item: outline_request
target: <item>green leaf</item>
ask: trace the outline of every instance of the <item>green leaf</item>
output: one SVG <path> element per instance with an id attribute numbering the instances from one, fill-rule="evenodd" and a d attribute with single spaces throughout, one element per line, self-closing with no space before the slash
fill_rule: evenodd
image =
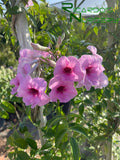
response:
<path id="1" fill-rule="evenodd" d="M 77 124 L 72 126 L 71 125 L 70 129 L 79 133 L 83 135 L 88 138 L 87 131 L 87 129 L 82 127 L 83 126 L 81 126 Z"/>
<path id="2" fill-rule="evenodd" d="M 44 16 L 42 15 L 40 15 L 40 21 L 42 25 L 44 21 Z"/>
<path id="3" fill-rule="evenodd" d="M 105 96 L 110 99 L 111 96 L 110 91 L 109 89 L 105 88 L 104 93 Z"/>
<path id="4" fill-rule="evenodd" d="M 32 136 L 30 132 L 29 131 L 25 131 L 27 132 L 24 132 L 24 137 L 27 138 L 32 138 Z"/>
<path id="5" fill-rule="evenodd" d="M 96 35 L 98 35 L 98 27 L 96 25 L 93 29 Z"/>
<path id="6" fill-rule="evenodd" d="M 15 39 L 12 35 L 11 37 L 11 41 L 13 46 L 15 45 Z"/>
<path id="7" fill-rule="evenodd" d="M 71 113 L 67 116 L 70 118 L 76 118 L 74 117 L 78 118 L 81 118 L 81 115 L 73 113 Z"/>
<path id="8" fill-rule="evenodd" d="M 67 131 L 67 129 L 65 125 L 64 124 L 60 124 L 62 125 L 59 125 L 56 131 L 55 140 L 55 142 L 56 146 L 60 146 L 59 145 L 62 141 L 65 136 L 65 135 Z"/>
<path id="9" fill-rule="evenodd" d="M 15 7 L 12 7 L 6 10 L 8 11 L 5 13 L 11 14 L 11 15 L 20 13 L 19 8 L 18 6 L 13 6 Z"/>
<path id="10" fill-rule="evenodd" d="M 19 131 L 22 133 L 26 133 L 24 132 L 28 131 L 28 128 L 22 124 L 19 125 Z"/>
<path id="11" fill-rule="evenodd" d="M 14 140 L 13 136 L 9 136 L 7 139 L 7 145 L 16 146 L 14 144 Z"/>
<path id="12" fill-rule="evenodd" d="M 47 139 L 48 138 L 54 137 L 55 133 L 55 129 L 53 128 L 49 128 L 46 133 L 45 135 Z"/>
<path id="13" fill-rule="evenodd" d="M 99 104 L 95 106 L 94 107 L 95 112 L 99 114 L 102 110 L 102 106 Z"/>
<path id="14" fill-rule="evenodd" d="M 55 125 L 62 120 L 63 120 L 63 117 L 61 116 L 56 116 L 52 118 L 48 123 L 49 124 L 48 127 L 49 125 L 48 129 Z"/>
<path id="15" fill-rule="evenodd" d="M 31 122 L 32 122 L 31 113 L 31 108 L 32 107 L 28 106 L 26 108 L 26 113 Z"/>
<path id="16" fill-rule="evenodd" d="M 30 159 L 29 155 L 25 152 L 21 151 L 18 151 L 17 154 L 17 159 L 20 160 L 30 160 Z"/>
<path id="17" fill-rule="evenodd" d="M 15 152 L 9 152 L 8 155 L 9 158 L 12 159 L 13 159 L 13 157 L 15 154 Z"/>
<path id="18" fill-rule="evenodd" d="M 37 150 L 31 149 L 30 154 L 31 157 L 33 157 L 37 154 Z M 31 159 L 34 160 L 36 159 Z"/>
<path id="19" fill-rule="evenodd" d="M 82 117 L 84 110 L 84 105 L 82 104 L 80 104 L 79 109 L 79 113 Z"/>
<path id="20" fill-rule="evenodd" d="M 31 148 L 37 150 L 37 145 L 36 141 L 32 140 L 34 139 L 27 138 L 26 141 Z"/>
<path id="21" fill-rule="evenodd" d="M 15 113 L 15 107 L 10 103 L 6 101 L 3 101 L 2 104 L 2 108 L 6 111 L 10 113 Z"/>
<path id="22" fill-rule="evenodd" d="M 85 99 L 84 103 L 85 101 L 85 103 L 90 105 L 94 103 L 90 100 L 89 99 Z"/>
<path id="23" fill-rule="evenodd" d="M 44 144 L 41 148 L 41 150 L 44 150 L 52 147 L 52 145 L 48 142 Z"/>
<path id="24" fill-rule="evenodd" d="M 23 149 L 26 149 L 28 145 L 27 146 L 27 142 L 22 138 L 16 138 L 18 139 L 14 139 L 14 144 L 19 147 Z"/>
<path id="25" fill-rule="evenodd" d="M 75 160 L 79 160 L 80 155 L 78 143 L 76 142 L 75 138 L 71 137 L 70 140 L 71 148 L 72 146 L 73 158 Z"/>
<path id="26" fill-rule="evenodd" d="M 0 117 L 4 119 L 9 119 L 9 114 L 1 108 L 0 109 Z"/>
<path id="27" fill-rule="evenodd" d="M 40 0 L 40 1 L 45 3 L 47 1 L 45 0 Z"/>
<path id="28" fill-rule="evenodd" d="M 53 160 L 61 160 L 61 157 L 55 156 L 54 155 Z"/>
<path id="29" fill-rule="evenodd" d="M 81 102 L 82 100 L 75 98 L 77 99 L 74 99 L 75 104 L 77 104 Z"/>
<path id="30" fill-rule="evenodd" d="M 36 21 L 33 15 L 27 12 L 27 14 L 31 20 L 34 26 L 38 26 L 37 25 Z"/>

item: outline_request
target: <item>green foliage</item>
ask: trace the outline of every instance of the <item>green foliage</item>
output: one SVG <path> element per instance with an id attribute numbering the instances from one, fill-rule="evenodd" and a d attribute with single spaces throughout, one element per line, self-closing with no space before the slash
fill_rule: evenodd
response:
<path id="1" fill-rule="evenodd" d="M 15 109 L 16 110 L 17 107 L 19 110 L 19 106 L 15 104 L 17 103 L 21 103 L 21 99 L 16 97 L 12 95 L 11 94 L 12 86 L 10 85 L 10 81 L 13 77 L 14 79 L 15 74 L 14 73 L 14 69 L 6 68 L 2 66 L 0 68 L 0 117 L 5 119 L 9 119 L 9 113 L 16 113 Z"/>
<path id="2" fill-rule="evenodd" d="M 16 38 L 13 31 L 11 27 L 11 14 L 9 13 L 5 13 L 5 10 L 3 13 L 3 15 L 0 15 L 0 45 L 1 49 L 0 50 L 0 56 L 1 62 L 0 60 L 0 65 L 4 65 L 4 62 L 7 67 L 11 65 L 14 66 L 14 63 L 13 62 L 17 63 L 16 60 L 18 49 L 18 43 L 16 43 Z M 10 3 L 6 2 L 6 5 L 9 6 L 9 4 Z M 10 9 L 10 7 L 7 8 Z M 3 9 L 3 11 L 4 10 L 6 9 Z M 3 7 L 5 8 L 5 6 Z M 13 9 L 12 11 L 14 11 Z"/>
<path id="3" fill-rule="evenodd" d="M 15 109 L 13 105 L 10 103 L 6 101 L 2 101 L 1 106 L 5 111 L 11 113 L 15 113 Z"/>
<path id="4" fill-rule="evenodd" d="M 120 123 L 120 97 L 119 93 L 120 89 L 120 42 L 119 35 L 120 25 L 119 23 L 115 25 L 116 30 L 111 34 L 114 38 L 114 43 L 111 48 L 108 48 L 108 32 L 110 23 L 103 24 L 91 23 L 80 23 L 75 20 L 71 23 L 61 11 L 55 8 L 49 8 L 46 2 L 39 5 L 34 2 L 34 6 L 29 8 L 26 12 L 31 36 L 33 42 L 46 46 L 50 45 L 56 59 L 57 55 L 73 55 L 79 57 L 84 54 L 90 54 L 86 47 L 89 45 L 94 45 L 98 48 L 98 52 L 103 58 L 103 64 L 106 69 L 106 73 L 109 78 L 109 85 L 103 89 L 97 89 L 91 88 L 91 90 L 87 91 L 83 88 L 78 89 L 78 94 L 71 102 L 71 109 L 70 114 L 64 115 L 62 109 L 59 105 L 59 103 L 50 103 L 45 106 L 44 114 L 47 116 L 53 111 L 53 118 L 47 122 L 46 126 L 42 130 L 44 133 L 44 137 L 46 140 L 45 144 L 40 148 L 39 148 L 34 140 L 29 133 L 24 121 L 20 121 L 19 126 L 19 131 L 16 132 L 8 138 L 8 145 L 14 146 L 14 152 L 9 152 L 9 157 L 11 160 L 32 159 L 36 159 L 35 156 L 39 155 L 41 160 L 79 160 L 80 158 L 84 158 L 88 160 L 99 160 L 104 154 L 102 148 L 105 142 L 109 140 L 109 136 L 116 134 L 120 135 L 120 132 L 118 127 Z M 1 97 L 0 106 L 0 117 L 5 118 L 9 118 L 9 113 L 14 113 L 15 111 L 14 105 L 10 102 L 21 102 L 20 99 L 10 95 L 11 86 L 9 85 L 9 81 L 15 76 L 12 70 L 1 67 L 0 72 L 0 99 Z M 2 49 L 0 56 L 0 64 L 8 67 L 16 63 L 14 53 L 13 55 L 13 50 L 17 51 L 17 44 L 15 47 L 15 41 L 14 37 L 10 38 L 11 33 L 8 21 L 3 18 L 1 20 L 0 37 Z M 46 66 L 44 67 L 45 73 L 45 80 L 49 81 L 53 75 L 53 68 L 51 67 L 47 68 Z M 119 142 L 115 139 L 114 144 L 114 155 L 118 160 L 120 151 L 118 147 Z M 30 105 L 21 111 L 25 111 L 27 116 L 32 123 L 31 110 Z M 58 36 L 63 36 L 65 33 L 65 37 L 61 45 L 57 49 L 56 45 Z M 119 10 L 116 10 L 111 16 L 119 16 Z M 109 15 L 101 13 L 98 17 L 106 17 Z M 29 147 L 31 152 L 28 154 L 24 151 Z M 7 43 L 13 49 L 5 48 Z M 35 126 L 39 126 L 39 123 L 34 123 Z M 11 14 L 13 14 L 18 10 L 14 10 Z M 112 109 L 108 109 L 110 105 Z M 1 16 L 3 13 L 1 10 Z"/>
<path id="5" fill-rule="evenodd" d="M 30 158 L 27 153 L 22 151 L 18 151 L 17 154 L 17 158 L 15 159 L 20 160 L 25 159 L 26 160 L 30 160 Z"/>
<path id="6" fill-rule="evenodd" d="M 73 159 L 75 160 L 79 160 L 79 156 L 80 152 L 79 153 L 79 148 L 78 144 L 75 139 L 71 137 L 70 141 L 71 147 L 72 145 L 73 155 Z"/>
<path id="7" fill-rule="evenodd" d="M 7 145 L 10 145 L 14 147 L 15 151 L 16 152 L 9 153 L 9 155 L 8 155 L 11 160 L 15 159 L 19 159 L 21 160 L 22 158 L 25 159 L 29 159 L 29 160 L 34 158 L 35 155 L 38 151 L 37 145 L 35 141 L 36 140 L 31 139 L 32 136 L 30 135 L 28 131 L 25 131 L 24 134 L 24 138 L 21 136 L 19 132 L 15 131 L 14 132 L 10 137 L 9 137 L 7 141 Z M 25 152 L 24 151 L 25 148 L 26 150 L 29 145 L 31 152 L 30 151 L 30 156 Z M 30 157 L 31 155 L 31 159 Z"/>
<path id="8" fill-rule="evenodd" d="M 3 65 L 7 67 L 14 66 L 18 65 L 17 64 L 17 62 L 14 52 L 13 52 L 9 49 L 11 48 L 5 47 L 5 49 L 1 51 L 0 52 L 0 66 L 4 66 Z"/>
<path id="9" fill-rule="evenodd" d="M 37 145 L 35 141 L 33 139 L 27 138 L 26 140 L 29 145 L 32 149 L 37 150 Z"/>
<path id="10" fill-rule="evenodd" d="M 12 97 L 10 93 L 12 87 L 11 87 L 9 83 L 10 83 L 10 81 L 14 76 L 13 70 L 9 69 L 11 68 L 6 68 L 2 66 L 0 68 L 0 102 L 2 102 L 2 100 L 10 99 L 10 97 Z"/>

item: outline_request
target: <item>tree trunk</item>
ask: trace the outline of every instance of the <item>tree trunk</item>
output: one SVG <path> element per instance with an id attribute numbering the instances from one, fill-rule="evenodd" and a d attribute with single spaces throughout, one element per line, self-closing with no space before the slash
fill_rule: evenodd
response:
<path id="1" fill-rule="evenodd" d="M 31 39 L 29 31 L 28 24 L 25 13 L 24 12 L 23 10 L 22 12 L 16 15 L 13 15 L 12 20 L 12 27 L 16 35 L 18 42 L 19 40 L 20 49 L 26 49 L 24 48 L 31 49 L 32 49 L 31 43 Z M 37 121 L 40 121 L 40 127 L 38 128 L 39 136 L 41 141 L 41 145 L 43 145 L 45 141 L 44 140 L 42 136 L 43 136 L 43 134 L 40 128 L 44 127 L 46 124 L 46 118 L 43 114 L 44 106 L 40 107 L 35 106 L 37 107 L 33 110 L 34 117 L 36 122 Z M 21 7 L 24 7 L 23 4 L 22 2 L 21 4 L 21 0 L 16 0 L 16 3 L 14 2 L 15 0 L 11 0 L 11 4 Z"/>
<path id="2" fill-rule="evenodd" d="M 110 135 L 104 144 L 104 152 L 106 160 L 112 160 L 112 135 Z M 114 38 L 112 33 L 115 31 L 115 23 L 110 23 L 108 26 L 108 48 L 109 48 L 113 47 L 114 43 Z M 115 8 L 116 2 L 116 0 L 106 0 L 108 8 Z M 110 101 L 108 101 L 107 105 L 108 111 L 111 111 L 112 113 L 113 109 L 113 103 L 112 105 Z M 108 129 L 112 124 L 112 119 L 111 119 L 109 120 L 108 121 Z M 114 66 L 111 67 L 114 68 Z M 109 17 L 111 16 L 110 14 Z"/>
<path id="3" fill-rule="evenodd" d="M 16 3 L 15 0 L 10 0 L 13 8 L 13 6 L 17 6 L 21 7 L 21 13 L 17 14 L 12 16 L 12 26 L 14 33 L 15 33 L 20 46 L 20 49 L 25 49 L 23 48 L 32 49 L 31 43 L 31 39 L 29 31 L 28 24 L 25 13 L 24 12 L 22 9 L 23 6 L 24 8 L 23 2 L 22 4 L 21 0 L 16 0 Z"/>
<path id="4" fill-rule="evenodd" d="M 20 13 L 17 17 L 16 19 L 15 26 L 16 31 L 17 35 L 17 38 L 19 42 L 20 48 L 23 49 L 25 48 L 32 49 L 31 42 L 30 33 L 29 32 L 28 25 L 26 17 L 24 13 Z"/>

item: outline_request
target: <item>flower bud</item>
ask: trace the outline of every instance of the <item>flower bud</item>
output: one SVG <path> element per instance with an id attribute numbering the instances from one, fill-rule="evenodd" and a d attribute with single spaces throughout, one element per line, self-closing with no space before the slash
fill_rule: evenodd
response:
<path id="1" fill-rule="evenodd" d="M 56 62 L 52 60 L 48 59 L 47 60 L 50 65 L 50 66 L 55 67 L 56 66 Z"/>
<path id="2" fill-rule="evenodd" d="M 35 51 L 36 50 L 47 51 L 51 50 L 47 47 L 42 46 L 39 44 L 31 43 L 31 45 Z"/>

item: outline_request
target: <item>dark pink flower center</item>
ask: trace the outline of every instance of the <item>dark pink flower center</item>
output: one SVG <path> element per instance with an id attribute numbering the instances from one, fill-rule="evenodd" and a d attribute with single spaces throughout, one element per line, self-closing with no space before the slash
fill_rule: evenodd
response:
<path id="1" fill-rule="evenodd" d="M 69 67 L 65 67 L 67 68 L 64 68 L 64 72 L 70 74 L 72 71 L 73 70 Z"/>
<path id="2" fill-rule="evenodd" d="M 30 88 L 29 91 L 30 94 L 34 95 L 38 95 L 39 93 L 39 91 L 38 90 L 34 88 Z"/>
<path id="3" fill-rule="evenodd" d="M 17 80 L 17 86 L 21 85 L 20 84 L 19 80 L 18 82 Z"/>
<path id="4" fill-rule="evenodd" d="M 65 89 L 65 86 L 60 86 L 57 88 L 57 92 L 63 93 Z"/>
<path id="5" fill-rule="evenodd" d="M 86 73 L 89 74 L 93 71 L 93 67 L 89 66 L 88 68 L 87 66 Z"/>

